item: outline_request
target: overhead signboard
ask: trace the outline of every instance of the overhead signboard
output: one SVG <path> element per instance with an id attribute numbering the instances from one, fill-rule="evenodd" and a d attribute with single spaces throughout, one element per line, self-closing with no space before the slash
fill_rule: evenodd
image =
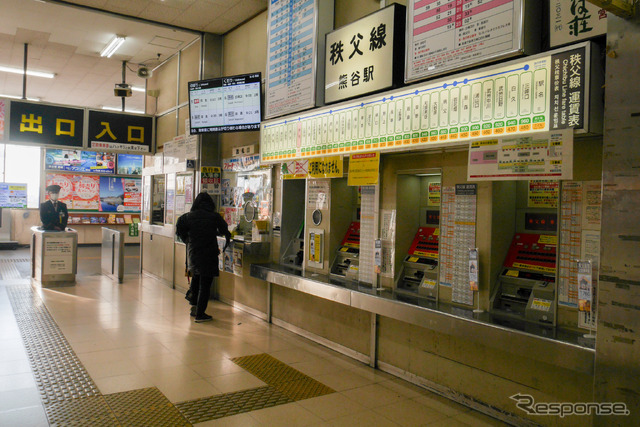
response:
<path id="1" fill-rule="evenodd" d="M 549 14 L 550 46 L 554 47 L 606 34 L 607 30 L 607 11 L 599 7 L 592 4 L 586 0 L 552 0 Z"/>
<path id="2" fill-rule="evenodd" d="M 74 108 L 20 101 L 10 101 L 10 115 L 9 138 L 10 142 L 29 143 L 37 145 L 76 147 L 81 148 L 83 144 L 84 118 L 84 109 Z"/>
<path id="3" fill-rule="evenodd" d="M 265 96 L 266 96 L 264 118 L 271 118 L 311 108 L 321 104 L 323 99 L 324 64 L 324 39 L 326 32 L 333 28 L 333 2 L 314 0 L 269 0 L 267 31 L 268 36 L 267 53 L 267 66 Z"/>
<path id="4" fill-rule="evenodd" d="M 538 12 L 539 6 L 533 2 L 522 0 L 449 0 L 408 0 L 407 5 L 407 45 L 405 81 L 409 82 L 514 55 L 524 53 L 527 48 L 525 44 L 525 12 L 530 17 Z"/>
<path id="5" fill-rule="evenodd" d="M 579 133 L 600 132 L 598 119 L 602 115 L 592 110 L 601 107 L 602 82 L 599 65 L 591 64 L 600 57 L 591 51 L 596 47 L 588 41 L 573 46 L 445 78 L 314 110 L 304 114 L 263 122 L 261 130 L 261 162 L 281 163 L 290 160 L 363 151 L 382 151 L 415 149 L 424 146 L 464 145 L 468 140 L 495 136 L 516 135 L 570 128 Z"/>
<path id="6" fill-rule="evenodd" d="M 88 131 L 89 147 L 93 149 L 124 152 L 147 153 L 151 152 L 153 139 L 154 123 L 153 117 L 149 116 L 135 115 L 119 113 L 112 113 L 89 110 Z"/>
<path id="7" fill-rule="evenodd" d="M 325 101 L 329 103 L 383 90 L 400 85 L 403 78 L 403 65 L 406 7 L 395 3 L 328 34 L 326 38 L 325 69 Z"/>

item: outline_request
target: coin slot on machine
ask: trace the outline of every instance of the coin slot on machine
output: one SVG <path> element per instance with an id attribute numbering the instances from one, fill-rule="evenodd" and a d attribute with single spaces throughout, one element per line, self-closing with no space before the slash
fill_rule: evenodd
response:
<path id="1" fill-rule="evenodd" d="M 396 261 L 400 262 L 397 270 L 395 285 L 396 292 L 412 296 L 418 296 L 434 300 L 438 298 L 439 251 L 441 182 L 441 170 L 427 170 L 417 171 L 398 172 L 396 196 L 397 212 L 396 226 L 397 230 L 396 247 Z"/>
<path id="2" fill-rule="evenodd" d="M 541 204 L 547 208 L 536 207 L 535 198 L 529 189 L 529 196 L 523 196 L 525 182 L 518 182 L 518 203 L 522 209 L 516 209 L 515 224 L 516 228 L 490 298 L 490 312 L 498 317 L 517 320 L 522 320 L 540 325 L 555 326 L 557 299 L 556 292 L 557 232 L 558 224 L 557 201 L 549 200 Z M 557 190 L 554 196 L 551 192 L 546 196 L 558 197 Z M 529 198 L 528 204 L 524 205 L 522 199 Z"/>

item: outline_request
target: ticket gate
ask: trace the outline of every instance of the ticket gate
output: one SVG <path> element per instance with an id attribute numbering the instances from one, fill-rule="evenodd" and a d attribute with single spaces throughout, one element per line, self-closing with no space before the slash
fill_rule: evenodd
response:
<path id="1" fill-rule="evenodd" d="M 336 252 L 330 271 L 331 275 L 337 278 L 353 280 L 358 280 L 359 257 L 360 235 L 360 222 L 352 222 L 349 226 L 346 234 Z"/>
<path id="2" fill-rule="evenodd" d="M 514 237 L 490 301 L 491 312 L 496 315 L 525 320 L 538 324 L 555 325 L 555 308 L 556 257 L 557 235 L 517 233 Z"/>
<path id="3" fill-rule="evenodd" d="M 396 289 L 401 292 L 409 292 L 427 297 L 431 299 L 437 299 L 438 281 L 438 259 L 439 237 L 439 228 L 435 227 L 420 227 L 413 240 L 412 244 L 408 253 L 404 259 L 401 271 L 396 285 Z"/>

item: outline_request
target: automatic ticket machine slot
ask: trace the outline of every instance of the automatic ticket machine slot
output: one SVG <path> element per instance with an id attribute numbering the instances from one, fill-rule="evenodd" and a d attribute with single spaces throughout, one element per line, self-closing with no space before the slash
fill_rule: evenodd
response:
<path id="1" fill-rule="evenodd" d="M 409 292 L 427 297 L 433 299 L 437 299 L 438 267 L 439 231 L 439 227 L 420 227 L 414 238 L 408 254 L 404 258 L 401 272 L 396 287 L 399 292 Z"/>
<path id="2" fill-rule="evenodd" d="M 331 275 L 340 278 L 344 278 L 354 280 L 358 280 L 359 257 L 360 235 L 360 222 L 352 222 L 349 226 L 346 234 L 336 252 L 334 260 L 331 267 Z"/>
<path id="3" fill-rule="evenodd" d="M 539 324 L 554 325 L 555 319 L 556 258 L 557 236 L 545 234 L 516 233 L 513 239 L 493 294 L 491 298 L 491 310 L 493 314 L 514 318 L 522 319 Z"/>
<path id="4" fill-rule="evenodd" d="M 294 237 L 290 241 L 281 259 L 281 264 L 290 267 L 297 269 L 302 269 L 302 265 L 304 257 L 304 221 L 300 226 L 297 232 Z"/>

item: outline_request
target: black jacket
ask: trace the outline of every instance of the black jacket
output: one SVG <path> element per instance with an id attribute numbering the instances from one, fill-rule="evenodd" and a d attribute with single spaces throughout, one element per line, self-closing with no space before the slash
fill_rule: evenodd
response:
<path id="1" fill-rule="evenodd" d="M 43 228 L 46 230 L 55 230 L 64 231 L 67 225 L 68 219 L 68 211 L 65 203 L 58 201 L 57 203 L 57 207 L 54 207 L 53 201 L 49 200 L 40 205 L 40 217 L 43 224 Z"/>
<path id="2" fill-rule="evenodd" d="M 208 193 L 200 193 L 196 198 L 190 212 L 182 215 L 178 220 L 176 226 L 176 233 L 187 246 L 187 266 L 190 273 L 208 277 L 217 276 L 219 272 L 218 267 L 218 258 L 219 250 L 217 242 L 217 236 L 225 236 L 227 245 L 229 244 L 231 235 L 226 222 L 215 210 L 215 205 Z"/>

